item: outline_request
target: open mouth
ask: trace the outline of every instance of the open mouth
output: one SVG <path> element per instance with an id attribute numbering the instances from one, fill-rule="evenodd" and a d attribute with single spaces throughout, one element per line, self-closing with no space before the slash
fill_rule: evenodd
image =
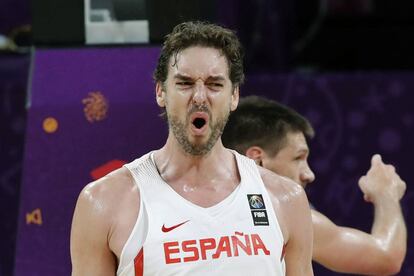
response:
<path id="1" fill-rule="evenodd" d="M 206 123 L 206 120 L 203 118 L 195 118 L 192 123 L 197 129 L 201 129 Z"/>
<path id="2" fill-rule="evenodd" d="M 191 119 L 191 123 L 193 131 L 198 135 L 201 135 L 206 130 L 208 122 L 208 114 L 204 112 L 197 112 L 193 113 L 190 119 Z"/>

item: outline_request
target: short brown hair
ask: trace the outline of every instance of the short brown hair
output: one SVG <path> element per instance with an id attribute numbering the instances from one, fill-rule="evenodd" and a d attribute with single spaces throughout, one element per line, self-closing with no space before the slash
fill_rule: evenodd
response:
<path id="1" fill-rule="evenodd" d="M 237 109 L 230 114 L 228 122 L 222 135 L 222 141 L 224 146 L 235 150 L 244 155 L 249 147 L 258 146 L 265 150 L 267 154 L 274 156 L 285 146 L 286 138 L 289 133 L 302 132 L 306 138 L 313 138 L 314 134 L 314 129 L 308 120 L 292 109 L 276 102 L 262 97 L 254 96 L 250 96 L 241 99 Z"/>
<path id="2" fill-rule="evenodd" d="M 229 68 L 229 77 L 234 87 L 235 86 L 239 86 L 244 82 L 243 61 L 243 51 L 240 43 L 235 33 L 232 31 L 223 27 L 205 22 L 195 21 L 197 22 L 185 22 L 175 26 L 172 32 L 167 36 L 162 48 L 161 53 L 159 57 L 157 66 L 154 72 L 153 76 L 156 82 L 160 82 L 163 84 L 167 78 L 168 72 L 168 67 L 171 56 L 176 57 L 179 52 L 191 46 L 202 46 L 215 48 L 221 51 L 225 56 L 227 60 Z"/>

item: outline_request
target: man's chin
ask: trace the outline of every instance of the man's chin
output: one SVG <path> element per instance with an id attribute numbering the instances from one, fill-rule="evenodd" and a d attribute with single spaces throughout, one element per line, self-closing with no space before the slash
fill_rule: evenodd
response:
<path id="1" fill-rule="evenodd" d="M 207 148 L 208 147 L 193 146 L 189 148 L 186 148 L 185 150 L 189 155 L 196 156 L 203 156 L 209 153 L 211 149 Z"/>
<path id="2" fill-rule="evenodd" d="M 200 139 L 194 139 L 188 140 L 188 145 L 184 146 L 185 151 L 190 154 L 192 155 L 199 156 L 205 155 L 210 152 L 214 145 L 210 144 L 209 137 L 203 137 Z"/>

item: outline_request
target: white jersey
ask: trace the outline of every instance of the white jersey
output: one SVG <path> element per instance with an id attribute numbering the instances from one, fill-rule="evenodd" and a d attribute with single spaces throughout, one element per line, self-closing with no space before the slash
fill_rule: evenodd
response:
<path id="1" fill-rule="evenodd" d="M 256 275 L 285 275 L 283 252 L 284 243 L 282 233 L 267 191 L 255 163 L 251 160 L 234 152 L 241 179 L 240 184 L 228 197 L 221 202 L 209 208 L 204 208 L 190 202 L 174 191 L 159 175 L 151 152 L 125 166 L 130 170 L 140 191 L 140 211 L 133 230 L 124 247 L 121 254 L 117 274 L 121 276 L 156 275 Z"/>

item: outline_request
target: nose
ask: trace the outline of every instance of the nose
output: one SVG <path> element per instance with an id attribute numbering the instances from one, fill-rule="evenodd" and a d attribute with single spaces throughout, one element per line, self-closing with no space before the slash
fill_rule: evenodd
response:
<path id="1" fill-rule="evenodd" d="M 193 103 L 197 105 L 201 105 L 205 103 L 207 99 L 207 92 L 206 87 L 204 83 L 200 78 L 199 80 L 197 80 L 194 86 L 193 101 Z"/>
<path id="2" fill-rule="evenodd" d="M 300 181 L 305 185 L 310 183 L 314 181 L 315 180 L 315 176 L 313 172 L 310 168 L 308 164 L 306 163 L 302 171 L 301 172 L 300 177 Z"/>

